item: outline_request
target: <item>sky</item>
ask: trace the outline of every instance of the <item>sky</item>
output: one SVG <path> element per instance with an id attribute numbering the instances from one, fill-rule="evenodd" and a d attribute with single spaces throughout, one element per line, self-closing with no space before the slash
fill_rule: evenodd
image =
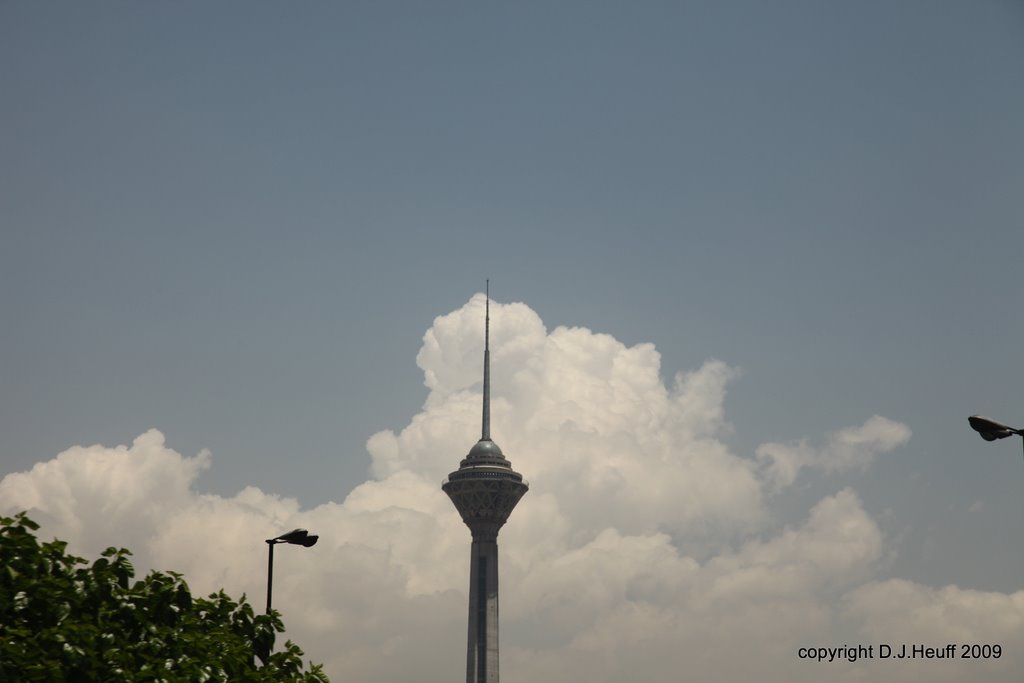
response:
<path id="1" fill-rule="evenodd" d="M 1024 666 L 1024 466 L 1019 439 L 985 443 L 966 424 L 973 413 L 1024 427 L 1020 256 L 1024 247 L 1024 8 L 1018 2 L 733 2 L 400 3 L 0 3 L 0 515 L 24 509 L 78 553 L 92 558 L 110 544 L 132 548 L 139 568 L 182 571 L 194 590 L 263 596 L 265 539 L 301 525 L 322 538 L 316 547 L 276 552 L 274 597 L 292 637 L 338 681 L 457 680 L 464 668 L 468 534 L 439 485 L 479 437 L 484 280 L 491 282 L 493 437 L 532 486 L 501 533 L 502 673 L 506 681 L 737 680 L 1011 681 Z M 798 648 L 899 644 L 1000 644 L 999 660 L 807 662 Z"/>

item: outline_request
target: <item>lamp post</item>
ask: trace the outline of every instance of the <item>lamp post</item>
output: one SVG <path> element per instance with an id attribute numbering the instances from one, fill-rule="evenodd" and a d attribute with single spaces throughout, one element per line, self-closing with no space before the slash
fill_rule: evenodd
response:
<path id="1" fill-rule="evenodd" d="M 317 543 L 318 535 L 310 535 L 306 529 L 296 529 L 278 537 L 266 540 L 269 549 L 268 562 L 268 575 L 267 592 L 266 613 L 270 613 L 271 609 L 272 591 L 273 569 L 274 546 L 279 543 L 285 543 L 299 545 L 306 547 L 310 547 Z"/>
<path id="2" fill-rule="evenodd" d="M 975 415 L 968 418 L 971 427 L 986 441 L 993 441 L 1015 435 L 1021 436 L 1024 444 L 1024 429 L 1019 429 L 1013 428 L 985 417 Z"/>

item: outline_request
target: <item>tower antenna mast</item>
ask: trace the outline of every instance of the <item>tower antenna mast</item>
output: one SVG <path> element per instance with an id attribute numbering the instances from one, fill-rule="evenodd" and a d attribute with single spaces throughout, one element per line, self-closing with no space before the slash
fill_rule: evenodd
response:
<path id="1" fill-rule="evenodd" d="M 483 385 L 482 439 L 483 440 L 490 440 L 490 382 L 489 359 L 489 278 L 485 286 L 485 339 L 484 362 Z"/>

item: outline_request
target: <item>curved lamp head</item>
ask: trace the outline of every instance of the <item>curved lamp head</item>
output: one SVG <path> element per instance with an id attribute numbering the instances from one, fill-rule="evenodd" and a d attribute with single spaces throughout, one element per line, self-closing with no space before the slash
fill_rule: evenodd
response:
<path id="1" fill-rule="evenodd" d="M 981 437 L 987 441 L 992 441 L 1008 437 L 1015 434 L 1024 436 L 1022 430 L 1015 429 L 985 417 L 975 415 L 968 418 L 971 427 L 980 434 Z"/>
<path id="2" fill-rule="evenodd" d="M 318 535 L 310 535 L 306 529 L 295 529 L 275 538 L 266 540 L 267 544 L 286 543 L 300 545 L 307 547 L 315 545 L 318 540 Z"/>

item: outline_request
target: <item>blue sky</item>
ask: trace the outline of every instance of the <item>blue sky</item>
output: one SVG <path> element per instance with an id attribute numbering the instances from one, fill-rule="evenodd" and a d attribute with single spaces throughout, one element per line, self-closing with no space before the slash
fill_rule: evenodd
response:
<path id="1" fill-rule="evenodd" d="M 526 303 L 548 326 L 581 326 L 631 345 L 654 343 L 665 383 L 713 358 L 740 370 L 725 399 L 722 441 L 736 457 L 753 461 L 759 444 L 805 440 L 815 446 L 877 414 L 907 426 L 914 436 L 867 467 L 802 477 L 771 505 L 771 529 L 796 525 L 821 497 L 852 486 L 889 541 L 879 577 L 1011 593 L 1020 589 L 1023 466 L 1018 442 L 983 443 L 966 425 L 972 413 L 1021 424 L 1021 255 L 1024 251 L 1024 10 L 1017 2 L 522 3 L 502 7 L 465 3 L 5 3 L 0 12 L 0 289 L 0 476 L 27 470 L 76 444 L 116 446 L 156 427 L 179 454 L 212 451 L 212 467 L 195 482 L 196 491 L 230 497 L 249 484 L 313 507 L 342 499 L 371 476 L 367 438 L 407 426 L 429 395 L 415 357 L 434 318 L 461 309 L 490 277 L 495 301 Z"/>

